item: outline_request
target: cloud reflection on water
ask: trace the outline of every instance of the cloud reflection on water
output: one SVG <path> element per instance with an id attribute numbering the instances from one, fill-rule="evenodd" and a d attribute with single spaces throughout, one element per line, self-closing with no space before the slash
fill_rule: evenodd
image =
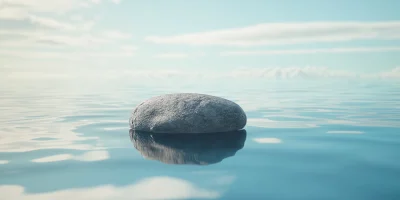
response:
<path id="1" fill-rule="evenodd" d="M 262 143 L 275 144 L 282 143 L 282 140 L 278 138 L 254 138 L 253 140 L 258 143 Z"/>
<path id="2" fill-rule="evenodd" d="M 4 160 L 0 160 L 0 164 L 8 164 L 9 162 L 10 161 Z"/>
<path id="3" fill-rule="evenodd" d="M 75 198 L 89 200 L 103 200 L 126 199 L 131 199 L 140 200 L 144 199 L 148 200 L 169 199 L 189 199 L 193 198 L 208 199 L 212 199 L 220 197 L 221 194 L 217 191 L 200 188 L 185 180 L 166 176 L 161 176 L 159 177 L 153 177 L 142 179 L 134 184 L 122 187 L 116 187 L 112 185 L 105 185 L 89 188 L 70 189 L 60 190 L 52 192 L 32 194 L 24 192 L 24 188 L 22 186 L 14 185 L 4 185 L 0 186 L 1 200 L 9 200 L 13 199 L 20 200 L 68 200 Z"/>
<path id="4" fill-rule="evenodd" d="M 326 133 L 331 134 L 362 134 L 365 132 L 361 131 L 353 131 L 344 130 L 340 131 L 329 131 Z"/>
<path id="5" fill-rule="evenodd" d="M 108 151 L 90 151 L 76 156 L 69 154 L 60 154 L 52 156 L 45 157 L 34 159 L 33 158 L 32 162 L 40 163 L 53 162 L 68 160 L 76 160 L 80 161 L 89 162 L 105 160 L 109 159 L 109 155 Z"/>

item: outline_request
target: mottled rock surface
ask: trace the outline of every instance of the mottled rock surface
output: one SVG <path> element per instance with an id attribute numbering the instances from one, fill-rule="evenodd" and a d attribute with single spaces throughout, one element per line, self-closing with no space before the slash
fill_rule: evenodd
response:
<path id="1" fill-rule="evenodd" d="M 235 155 L 237 151 L 243 148 L 246 138 L 246 131 L 242 130 L 230 132 L 201 134 L 168 134 L 152 133 L 137 131 L 131 129 L 130 134 L 131 140 L 135 147 L 146 159 L 157 160 L 164 163 L 171 164 L 207 165 L 220 162 L 224 159 Z"/>
<path id="2" fill-rule="evenodd" d="M 135 108 L 130 119 L 130 127 L 135 130 L 157 133 L 203 133 L 222 132 L 233 131 L 242 129 L 246 125 L 247 119 L 246 115 L 242 108 L 237 104 L 229 100 L 214 96 L 194 93 L 178 93 L 154 97 L 143 102 Z"/>

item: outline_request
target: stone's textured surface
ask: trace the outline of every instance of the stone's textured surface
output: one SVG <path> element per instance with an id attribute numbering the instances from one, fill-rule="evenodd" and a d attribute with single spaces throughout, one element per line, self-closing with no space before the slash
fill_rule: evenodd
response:
<path id="1" fill-rule="evenodd" d="M 246 126 L 247 118 L 244 112 L 240 106 L 233 102 L 222 98 L 208 95 L 191 93 L 179 93 L 177 94 L 171 94 L 155 97 L 143 102 L 134 109 L 130 121 L 131 128 L 137 130 L 158 133 L 200 133 L 223 132 L 239 130 Z"/>
<path id="2" fill-rule="evenodd" d="M 157 160 L 169 164 L 180 164 L 207 165 L 217 163 L 228 157 L 234 156 L 238 150 L 243 148 L 246 138 L 246 131 L 242 130 L 230 132 L 201 134 L 168 134 L 152 133 L 137 131 L 131 129 L 130 134 L 131 140 L 135 147 L 146 159 Z"/>

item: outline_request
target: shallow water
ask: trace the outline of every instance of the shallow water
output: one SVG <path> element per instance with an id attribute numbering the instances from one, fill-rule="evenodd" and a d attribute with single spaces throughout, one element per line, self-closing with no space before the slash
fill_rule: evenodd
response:
<path id="1" fill-rule="evenodd" d="M 400 86 L 393 83 L 348 83 L 344 82 L 291 84 L 271 82 L 233 86 L 221 83 L 216 87 L 212 84 L 178 84 L 145 86 L 138 84 L 85 84 L 76 82 L 28 83 L 0 86 L 0 124 L 0 200 L 110 199 L 298 199 L 305 200 L 338 199 L 342 200 L 369 199 L 400 199 Z M 167 139 L 158 139 L 155 146 L 139 146 L 139 152 L 130 137 L 128 122 L 131 110 L 142 101 L 153 96 L 173 92 L 197 92 L 220 96 L 233 100 L 242 106 L 248 117 L 245 135 L 234 136 L 220 135 L 192 143 L 186 138 L 187 145 L 176 144 Z"/>

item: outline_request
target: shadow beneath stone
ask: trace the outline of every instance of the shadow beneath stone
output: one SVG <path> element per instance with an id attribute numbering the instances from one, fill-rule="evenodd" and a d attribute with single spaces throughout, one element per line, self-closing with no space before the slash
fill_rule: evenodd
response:
<path id="1" fill-rule="evenodd" d="M 157 160 L 169 164 L 209 165 L 217 163 L 228 157 L 234 156 L 238 150 L 243 148 L 246 138 L 246 131 L 242 130 L 231 132 L 199 134 L 161 134 L 137 131 L 132 129 L 129 131 L 131 140 L 135 147 L 146 159 Z"/>

